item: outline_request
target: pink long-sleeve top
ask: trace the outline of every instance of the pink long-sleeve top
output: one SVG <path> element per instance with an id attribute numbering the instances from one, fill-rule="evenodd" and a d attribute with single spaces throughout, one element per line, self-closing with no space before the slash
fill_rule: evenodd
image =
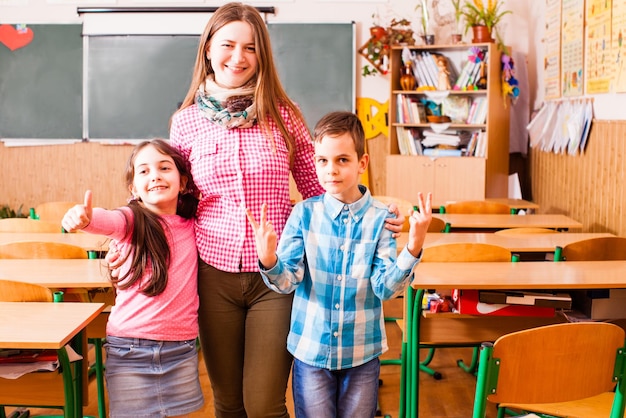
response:
<path id="1" fill-rule="evenodd" d="M 197 252 L 194 235 L 193 220 L 183 218 L 177 215 L 161 215 L 170 248 L 170 264 L 168 270 L 168 282 L 164 293 L 151 297 L 139 292 L 139 281 L 127 289 L 116 289 L 116 299 L 107 324 L 107 335 L 163 341 L 179 341 L 196 339 L 198 332 L 198 309 L 199 303 L 197 289 Z M 92 221 L 84 230 L 88 232 L 105 235 L 119 242 L 117 248 L 123 256 L 131 252 L 130 235 L 126 236 L 126 218 L 121 210 L 125 211 L 132 221 L 133 216 L 129 207 L 111 211 L 94 207 Z M 121 267 L 122 276 L 129 270 L 132 259 L 132 254 Z"/>
<path id="2" fill-rule="evenodd" d="M 246 217 L 245 209 L 249 208 L 258 221 L 261 205 L 267 202 L 269 218 L 279 236 L 292 209 L 289 192 L 289 177 L 290 171 L 303 198 L 319 195 L 324 192 L 317 179 L 315 171 L 313 146 L 309 132 L 304 123 L 288 118 L 286 108 L 281 108 L 281 113 L 287 122 L 289 131 L 295 136 L 296 146 L 293 165 L 290 169 L 287 146 L 278 128 L 272 121 L 271 126 L 274 142 L 266 136 L 258 124 L 252 127 L 228 129 L 212 123 L 200 114 L 195 104 L 175 114 L 171 124 L 170 141 L 190 162 L 194 181 L 203 195 L 196 216 L 196 240 L 200 257 L 208 264 L 223 271 L 232 272 L 249 272 L 258 271 L 258 261 L 253 233 Z"/>

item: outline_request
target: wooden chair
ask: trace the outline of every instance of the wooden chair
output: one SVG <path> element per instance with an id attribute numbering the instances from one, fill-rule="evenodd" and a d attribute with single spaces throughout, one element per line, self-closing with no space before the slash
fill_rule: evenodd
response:
<path id="1" fill-rule="evenodd" d="M 410 202 L 404 199 L 390 196 L 378 195 L 374 195 L 373 198 L 387 205 L 394 203 L 398 206 L 398 208 L 400 215 L 405 217 L 405 221 L 402 227 L 402 232 L 408 232 L 409 228 L 409 223 L 408 219 L 410 211 L 413 209 L 414 205 Z"/>
<path id="2" fill-rule="evenodd" d="M 523 227 L 517 228 L 511 228 L 499 230 L 495 231 L 494 234 L 503 235 L 514 235 L 533 234 L 554 233 L 558 232 L 557 231 L 547 228 Z"/>
<path id="3" fill-rule="evenodd" d="M 0 244 L 0 258 L 11 259 L 84 259 L 88 258 L 87 251 L 81 247 L 69 244 L 61 243 L 33 241 L 22 241 L 9 243 Z M 104 418 L 106 415 L 106 410 L 104 392 L 104 362 L 102 354 L 102 339 L 100 333 L 93 330 L 102 326 L 95 323 L 87 327 L 87 332 L 90 343 L 94 344 L 96 357 L 94 368 L 96 375 L 98 398 L 98 403 L 99 417 Z M 78 290 L 77 294 L 81 300 L 89 300 L 90 298 L 86 291 Z M 102 316 L 105 323 L 108 314 L 104 313 Z M 69 292 L 75 289 L 66 289 Z"/>
<path id="4" fill-rule="evenodd" d="M 624 384 L 625 354 L 625 331 L 615 324 L 596 322 L 578 322 L 545 326 L 521 331 L 502 336 L 493 343 L 486 343 L 481 347 L 480 362 L 474 404 L 474 418 L 484 418 L 487 401 L 498 405 L 498 418 L 504 417 L 506 408 L 517 411 L 541 413 L 557 417 L 601 417 L 622 418 L 624 414 L 624 397 L 626 390 Z"/>
<path id="5" fill-rule="evenodd" d="M 486 201 L 459 201 L 457 202 L 450 202 L 443 206 L 446 214 L 510 214 L 511 212 L 509 205 L 500 202 Z"/>
<path id="6" fill-rule="evenodd" d="M 88 252 L 82 247 L 70 244 L 40 241 L 18 241 L 0 244 L 0 259 L 83 259 L 88 258 Z"/>
<path id="7" fill-rule="evenodd" d="M 440 218 L 433 216 L 427 232 L 445 232 L 446 230 L 446 223 Z"/>
<path id="8" fill-rule="evenodd" d="M 35 207 L 35 213 L 39 220 L 43 221 L 47 221 L 57 223 L 60 225 L 63 217 L 68 210 L 78 204 L 77 202 L 63 201 L 54 201 L 40 204 Z"/>
<path id="9" fill-rule="evenodd" d="M 406 334 L 406 344 L 403 348 L 402 359 L 405 363 L 402 369 L 407 371 L 408 376 L 401 376 L 401 399 L 401 409 L 406 403 L 407 407 L 406 416 L 415 416 L 417 409 L 417 399 L 413 396 L 406 402 L 406 394 L 411 393 L 418 383 L 411 378 L 419 379 L 417 370 L 425 372 L 437 379 L 442 377 L 440 373 L 428 367 L 435 353 L 435 348 L 449 348 L 451 345 L 441 344 L 423 344 L 419 342 L 419 322 L 423 314 L 423 306 L 422 302 L 426 292 L 426 289 L 414 289 L 409 287 L 405 293 L 405 305 L 404 322 L 401 326 Z M 433 246 L 424 249 L 421 262 L 492 262 L 511 261 L 512 255 L 508 249 L 495 245 L 480 243 L 452 243 Z M 467 345 L 466 347 L 474 348 L 470 365 L 466 366 L 462 360 L 457 360 L 457 364 L 467 372 L 472 372 L 476 369 L 478 362 L 478 345 Z M 422 362 L 418 362 L 420 348 L 428 348 L 428 354 Z M 457 343 L 454 347 L 461 347 Z M 405 351 L 410 353 L 405 355 Z M 419 269 L 419 265 L 415 268 Z"/>
<path id="10" fill-rule="evenodd" d="M 0 232 L 23 233 L 35 232 L 38 233 L 58 233 L 62 232 L 62 227 L 60 223 L 29 219 L 30 218 L 5 218 L 0 220 Z"/>
<path id="11" fill-rule="evenodd" d="M 622 237 L 599 237 L 579 241 L 565 245 L 560 252 L 561 256 L 558 260 L 571 261 L 594 261 L 617 260 L 626 260 L 626 238 Z M 560 253 L 557 248 L 556 254 Z"/>
<path id="12" fill-rule="evenodd" d="M 72 389 L 72 373 L 68 362 L 63 361 L 62 356 L 68 357 L 63 348 L 59 353 L 59 358 L 65 366 L 60 373 L 56 372 L 44 373 L 29 373 L 12 382 L 0 391 L 0 417 L 6 417 L 4 405 L 24 407 L 29 406 L 38 406 L 57 409 L 63 409 L 66 417 L 73 416 L 73 396 L 68 397 L 66 391 Z M 0 302 L 53 302 L 53 291 L 45 287 L 34 284 L 0 279 Z M 43 418 L 50 418 L 53 416 L 39 416 Z M 64 373 L 66 368 L 69 373 Z"/>

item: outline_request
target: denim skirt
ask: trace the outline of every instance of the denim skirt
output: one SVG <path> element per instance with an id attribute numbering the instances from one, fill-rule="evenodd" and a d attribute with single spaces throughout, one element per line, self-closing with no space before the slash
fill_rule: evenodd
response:
<path id="1" fill-rule="evenodd" d="M 195 340 L 181 341 L 157 341 L 142 339 L 107 336 L 105 346 L 106 356 L 106 366 L 105 373 L 109 402 L 110 418 L 123 417 L 164 417 L 188 414 L 201 408 L 204 402 L 199 380 L 198 357 Z"/>

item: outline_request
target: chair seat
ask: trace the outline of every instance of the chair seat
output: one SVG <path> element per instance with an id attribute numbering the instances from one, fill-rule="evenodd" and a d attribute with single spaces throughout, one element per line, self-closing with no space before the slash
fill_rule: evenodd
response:
<path id="1" fill-rule="evenodd" d="M 563 402 L 536 404 L 525 404 L 503 403 L 499 405 L 502 407 L 525 410 L 526 411 L 552 415 L 558 417 L 585 418 L 602 418 L 609 417 L 614 397 L 614 393 L 609 392 L 578 400 L 567 402 Z"/>

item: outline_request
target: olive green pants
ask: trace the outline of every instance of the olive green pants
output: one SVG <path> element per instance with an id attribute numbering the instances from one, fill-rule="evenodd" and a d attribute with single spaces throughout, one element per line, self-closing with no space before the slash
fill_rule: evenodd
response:
<path id="1" fill-rule="evenodd" d="M 198 289 L 200 298 L 199 319 L 202 351 L 213 391 L 216 418 L 276 418 L 289 416 L 286 406 L 286 392 L 292 359 L 286 348 L 286 341 L 289 328 L 293 295 L 281 295 L 267 288 L 258 272 L 244 273 L 229 273 L 218 270 L 200 261 L 199 266 L 199 284 Z"/>

